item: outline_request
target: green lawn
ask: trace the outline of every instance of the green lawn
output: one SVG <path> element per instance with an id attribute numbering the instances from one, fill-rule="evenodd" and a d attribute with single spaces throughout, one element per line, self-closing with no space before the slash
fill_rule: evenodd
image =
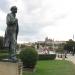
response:
<path id="1" fill-rule="evenodd" d="M 39 61 L 36 67 L 36 71 L 34 72 L 23 72 L 23 75 L 75 75 L 75 65 L 68 61 L 66 61 L 62 60 L 64 61 L 59 60 L 61 61 L 55 60 L 51 61 Z"/>

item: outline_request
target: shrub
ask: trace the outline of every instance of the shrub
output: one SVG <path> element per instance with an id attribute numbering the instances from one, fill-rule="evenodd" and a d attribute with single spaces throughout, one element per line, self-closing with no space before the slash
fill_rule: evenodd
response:
<path id="1" fill-rule="evenodd" d="M 9 57 L 9 53 L 8 50 L 0 49 L 0 60 L 7 59 Z"/>
<path id="2" fill-rule="evenodd" d="M 8 50 L 1 49 L 0 52 L 1 53 L 8 53 L 10 51 Z"/>
<path id="3" fill-rule="evenodd" d="M 0 60 L 5 59 L 7 59 L 9 55 L 8 53 L 0 53 Z"/>
<path id="4" fill-rule="evenodd" d="M 19 56 L 23 63 L 24 68 L 34 68 L 36 64 L 38 59 L 38 55 L 37 51 L 33 48 L 25 48 L 25 49 L 21 51 Z"/>
<path id="5" fill-rule="evenodd" d="M 54 60 L 56 58 L 56 54 L 39 54 L 39 60 Z"/>

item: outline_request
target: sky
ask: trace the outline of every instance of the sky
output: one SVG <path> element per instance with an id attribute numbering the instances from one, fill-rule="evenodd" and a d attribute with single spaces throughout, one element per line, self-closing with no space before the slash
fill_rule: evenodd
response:
<path id="1" fill-rule="evenodd" d="M 7 27 L 6 22 L 6 15 L 11 12 L 10 11 L 11 6 L 17 6 L 18 9 L 17 16 L 19 23 L 19 27 L 18 42 L 21 43 L 26 42 L 30 42 L 41 41 L 45 39 L 45 37 L 47 37 L 51 39 L 58 40 L 66 40 L 64 41 L 71 39 L 73 39 L 73 35 L 75 35 L 75 0 L 0 0 L 0 36 L 4 36 L 6 27 Z"/>

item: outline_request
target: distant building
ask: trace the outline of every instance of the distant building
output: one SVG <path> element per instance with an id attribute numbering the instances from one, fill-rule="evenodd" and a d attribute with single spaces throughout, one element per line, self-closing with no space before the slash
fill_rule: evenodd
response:
<path id="1" fill-rule="evenodd" d="M 28 43 L 24 43 L 26 47 L 27 46 L 32 46 L 33 43 L 29 42 Z"/>
<path id="2" fill-rule="evenodd" d="M 44 41 L 37 41 L 38 47 L 39 45 L 39 50 L 43 49 L 44 47 L 48 47 L 50 51 L 51 50 L 55 50 L 58 49 L 59 44 L 66 43 L 66 41 L 54 41 L 54 39 L 49 39 L 47 36 Z"/>
<path id="3" fill-rule="evenodd" d="M 54 44 L 59 44 L 66 43 L 66 41 L 54 41 Z"/>
<path id="4" fill-rule="evenodd" d="M 48 37 L 45 38 L 45 43 L 48 44 L 52 44 L 53 42 L 53 40 L 52 39 L 48 39 Z"/>

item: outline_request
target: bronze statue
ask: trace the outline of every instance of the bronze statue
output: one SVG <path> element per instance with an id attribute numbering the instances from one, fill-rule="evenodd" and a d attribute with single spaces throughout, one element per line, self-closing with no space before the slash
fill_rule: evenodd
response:
<path id="1" fill-rule="evenodd" d="M 19 29 L 18 24 L 18 19 L 16 18 L 17 8 L 16 6 L 12 6 L 10 10 L 11 10 L 11 13 L 8 13 L 6 17 L 6 21 L 7 27 L 5 33 L 4 46 L 5 47 L 9 49 L 9 56 L 10 58 L 9 59 L 13 60 L 13 61 L 17 59 L 16 56 L 16 52 L 17 38 Z"/>

